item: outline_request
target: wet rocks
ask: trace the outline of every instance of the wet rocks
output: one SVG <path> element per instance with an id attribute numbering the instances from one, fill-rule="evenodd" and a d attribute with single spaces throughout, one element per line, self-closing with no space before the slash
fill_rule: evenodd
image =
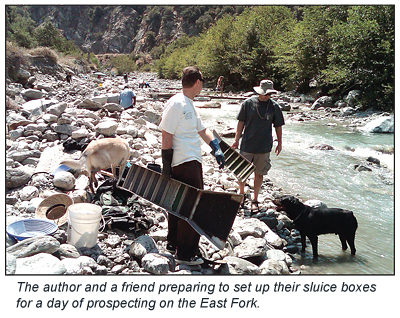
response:
<path id="1" fill-rule="evenodd" d="M 315 110 L 321 107 L 330 107 L 334 106 L 333 100 L 332 97 L 328 96 L 322 96 L 315 101 L 311 107 L 311 110 Z"/>
<path id="2" fill-rule="evenodd" d="M 361 130 L 368 133 L 394 133 L 394 120 L 393 116 L 381 116 L 369 122 L 363 127 L 362 126 Z"/>

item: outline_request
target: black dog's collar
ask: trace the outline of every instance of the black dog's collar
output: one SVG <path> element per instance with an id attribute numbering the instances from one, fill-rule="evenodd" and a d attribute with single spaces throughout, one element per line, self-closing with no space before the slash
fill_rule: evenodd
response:
<path id="1" fill-rule="evenodd" d="M 298 218 L 299 220 L 299 218 L 302 214 L 304 212 L 304 208 L 299 214 L 293 221 L 294 223 Z"/>

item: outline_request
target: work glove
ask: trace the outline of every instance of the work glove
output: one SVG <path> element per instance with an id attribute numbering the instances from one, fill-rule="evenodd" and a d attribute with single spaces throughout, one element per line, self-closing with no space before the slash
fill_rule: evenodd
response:
<path id="1" fill-rule="evenodd" d="M 224 155 L 221 149 L 217 140 L 218 139 L 213 139 L 209 144 L 212 149 L 212 151 L 211 153 L 216 159 L 220 169 L 224 167 L 225 163 L 225 160 Z"/>
<path id="2" fill-rule="evenodd" d="M 162 164 L 163 162 L 162 174 L 164 177 L 169 178 L 171 177 L 172 169 L 171 165 L 172 163 L 173 153 L 173 149 L 162 149 Z"/>

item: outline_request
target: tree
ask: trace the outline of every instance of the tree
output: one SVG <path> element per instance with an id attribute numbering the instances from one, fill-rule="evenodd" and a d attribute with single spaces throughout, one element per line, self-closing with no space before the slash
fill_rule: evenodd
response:
<path id="1" fill-rule="evenodd" d="M 379 108 L 392 109 L 394 100 L 394 6 L 355 6 L 349 8 L 347 21 L 336 25 L 330 30 L 329 35 L 332 39 L 332 48 L 328 58 L 329 64 L 324 72 L 327 82 L 333 84 L 335 88 L 331 92 L 338 95 L 346 93 L 353 88 L 362 89 L 362 102 L 366 107 L 373 106 Z"/>
<path id="2" fill-rule="evenodd" d="M 287 45 L 285 54 L 281 54 L 284 63 L 285 71 L 289 74 L 290 78 L 299 91 L 305 93 L 310 89 L 309 84 L 311 80 L 315 80 L 320 85 L 324 84 L 321 71 L 325 69 L 328 62 L 328 57 L 331 47 L 332 41 L 330 37 L 329 30 L 332 26 L 341 21 L 346 19 L 347 6 L 310 6 L 303 9 L 303 19 L 295 25 L 292 31 L 287 34 L 291 41 Z"/>

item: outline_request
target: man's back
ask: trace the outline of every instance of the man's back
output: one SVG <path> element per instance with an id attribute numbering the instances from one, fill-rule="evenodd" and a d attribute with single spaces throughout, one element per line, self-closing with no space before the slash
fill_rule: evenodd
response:
<path id="1" fill-rule="evenodd" d="M 120 100 L 120 104 L 123 108 L 127 108 L 131 106 L 132 106 L 135 95 L 131 89 L 127 88 L 126 88 L 122 91 L 121 91 L 119 99 Z"/>

